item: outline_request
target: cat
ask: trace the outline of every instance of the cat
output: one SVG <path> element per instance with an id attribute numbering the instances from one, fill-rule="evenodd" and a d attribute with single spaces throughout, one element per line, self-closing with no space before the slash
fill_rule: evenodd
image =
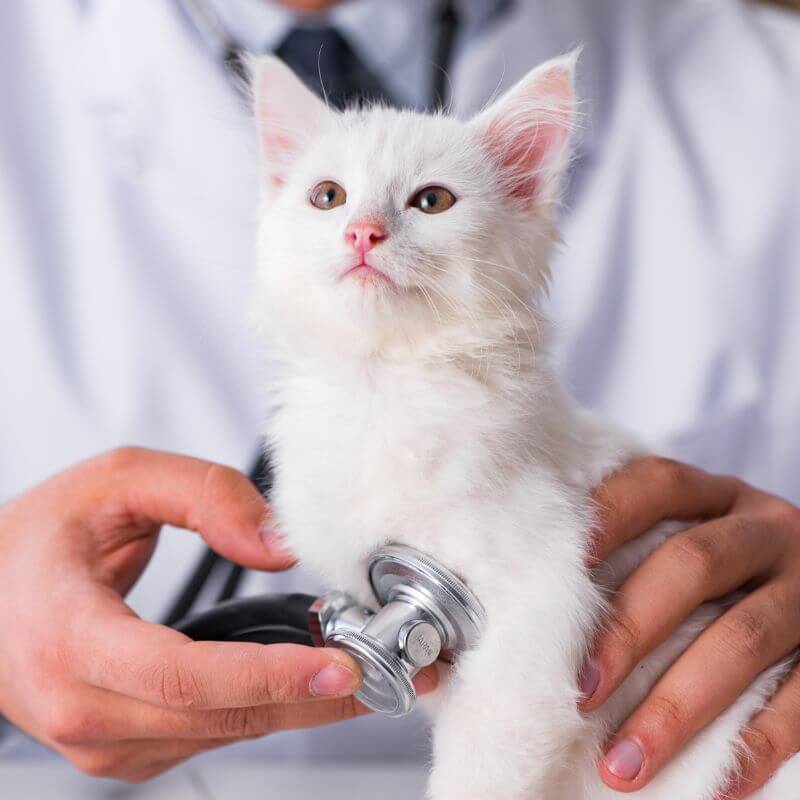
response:
<path id="1" fill-rule="evenodd" d="M 263 194 L 253 317 L 269 351 L 271 406 L 265 433 L 276 473 L 271 503 L 291 550 L 327 583 L 372 604 L 364 560 L 385 542 L 406 543 L 435 557 L 465 580 L 484 605 L 489 621 L 478 645 L 460 657 L 434 702 L 433 762 L 427 791 L 430 800 L 602 800 L 622 796 L 601 783 L 595 766 L 605 738 L 641 701 L 660 674 L 722 609 L 718 604 L 703 606 L 592 715 L 579 712 L 578 672 L 605 613 L 608 593 L 677 526 L 661 525 L 613 554 L 605 571 L 590 572 L 585 565 L 592 522 L 591 489 L 643 450 L 629 437 L 578 409 L 556 378 L 548 350 L 551 329 L 540 307 L 550 279 L 548 263 L 557 234 L 555 217 L 576 115 L 575 54 L 546 62 L 470 120 L 375 106 L 338 112 L 327 107 L 277 59 L 263 56 L 251 62 L 253 100 L 260 147 Z M 765 672 L 733 706 L 693 740 L 678 759 L 635 796 L 642 800 L 711 800 L 735 765 L 740 729 L 773 691 L 783 667 Z M 761 794 L 762 800 L 790 800 L 787 785 L 800 785 L 800 762 L 795 758 Z"/>

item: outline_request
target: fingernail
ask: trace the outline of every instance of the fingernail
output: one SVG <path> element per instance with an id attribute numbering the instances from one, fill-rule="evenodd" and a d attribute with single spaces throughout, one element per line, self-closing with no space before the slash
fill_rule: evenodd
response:
<path id="1" fill-rule="evenodd" d="M 593 660 L 589 659 L 583 663 L 578 679 L 578 684 L 583 700 L 588 700 L 593 696 L 599 684 L 601 676 L 599 670 Z"/>
<path id="2" fill-rule="evenodd" d="M 332 663 L 326 666 L 311 679 L 310 686 L 311 693 L 318 697 L 326 697 L 349 696 L 358 688 L 359 679 L 355 672 L 340 664 Z"/>
<path id="3" fill-rule="evenodd" d="M 277 533 L 275 529 L 271 527 L 265 526 L 261 531 L 261 537 L 264 544 L 271 553 L 277 556 L 285 556 L 293 559 L 295 558 L 287 546 L 285 538 Z"/>
<path id="4" fill-rule="evenodd" d="M 432 692 L 438 685 L 435 679 L 428 671 L 424 671 L 417 674 L 413 679 L 413 684 L 418 695 L 423 695 Z"/>
<path id="5" fill-rule="evenodd" d="M 643 767 L 644 757 L 641 749 L 637 743 L 630 739 L 624 739 L 613 746 L 603 759 L 608 770 L 617 777 L 628 782 L 635 779 Z"/>

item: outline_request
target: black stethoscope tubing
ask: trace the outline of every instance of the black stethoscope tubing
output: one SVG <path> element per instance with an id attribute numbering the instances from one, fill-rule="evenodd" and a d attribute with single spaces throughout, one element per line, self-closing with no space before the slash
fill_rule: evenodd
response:
<path id="1" fill-rule="evenodd" d="M 245 641 L 263 644 L 292 643 L 312 646 L 312 640 L 308 630 L 310 608 L 317 598 L 310 595 L 296 593 L 292 594 L 268 594 L 229 600 L 201 613 L 189 616 L 177 622 L 172 626 L 195 640 L 216 641 Z"/>

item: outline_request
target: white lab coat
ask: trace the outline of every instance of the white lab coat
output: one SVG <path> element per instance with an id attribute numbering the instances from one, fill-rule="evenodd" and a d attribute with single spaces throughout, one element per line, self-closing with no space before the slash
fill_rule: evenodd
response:
<path id="1" fill-rule="evenodd" d="M 243 320 L 253 259 L 256 188 L 252 131 L 228 80 L 172 0 L 79 2 L 75 0 L 10 0 L 0 13 L 0 502 L 78 459 L 125 442 L 184 452 L 246 468 L 256 448 L 261 416 L 258 354 Z M 581 401 L 650 441 L 655 449 L 746 479 L 800 502 L 800 315 L 800 124 L 800 21 L 786 12 L 756 12 L 731 0 L 519 0 L 505 18 L 459 52 L 452 69 L 455 109 L 467 114 L 544 58 L 584 44 L 579 78 L 585 118 L 564 211 L 564 244 L 555 262 L 551 311 L 561 331 L 559 348 L 564 377 Z M 296 733 L 259 743 L 259 755 L 423 757 L 427 746 L 419 724 L 372 719 L 330 732 Z M 192 564 L 201 547 L 192 535 L 169 533 L 130 600 L 144 615 L 157 618 L 175 590 L 175 563 Z M 294 578 L 269 578 L 260 584 L 281 588 Z"/>

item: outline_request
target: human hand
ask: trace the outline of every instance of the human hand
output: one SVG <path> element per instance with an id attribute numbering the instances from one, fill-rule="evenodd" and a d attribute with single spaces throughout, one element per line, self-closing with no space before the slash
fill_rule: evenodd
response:
<path id="1" fill-rule="evenodd" d="M 582 672 L 583 711 L 598 709 L 644 657 L 666 639 L 698 605 L 745 587 L 750 592 L 706 629 L 655 685 L 648 696 L 615 734 L 598 766 L 602 780 L 613 789 L 630 793 L 647 785 L 697 732 L 713 720 L 741 695 L 759 673 L 793 652 L 800 644 L 800 508 L 732 478 L 711 475 L 689 466 L 652 456 L 636 461 L 609 478 L 596 492 L 601 518 L 593 557 L 600 559 L 662 520 L 706 520 L 667 540 L 629 576 L 613 599 L 612 621 L 596 642 L 593 656 Z M 800 668 L 794 668 L 765 709 L 752 720 L 743 736 L 751 754 L 740 762 L 741 777 L 724 792 L 726 800 L 742 799 L 764 784 L 786 759 L 800 750 Z"/>
<path id="2" fill-rule="evenodd" d="M 197 531 L 217 552 L 247 567 L 263 570 L 286 569 L 294 560 L 269 533 L 267 505 L 246 477 L 232 469 L 187 457 L 125 447 L 72 467 L 0 508 L 0 712 L 25 731 L 64 755 L 85 773 L 138 781 L 156 775 L 199 751 L 285 729 L 314 726 L 345 719 L 367 711 L 351 697 L 361 681 L 356 663 L 341 651 L 289 645 L 195 642 L 174 630 L 140 620 L 122 601 L 151 556 L 162 522 Z M 418 682 L 421 692 L 435 683 L 435 672 L 429 669 Z"/>

